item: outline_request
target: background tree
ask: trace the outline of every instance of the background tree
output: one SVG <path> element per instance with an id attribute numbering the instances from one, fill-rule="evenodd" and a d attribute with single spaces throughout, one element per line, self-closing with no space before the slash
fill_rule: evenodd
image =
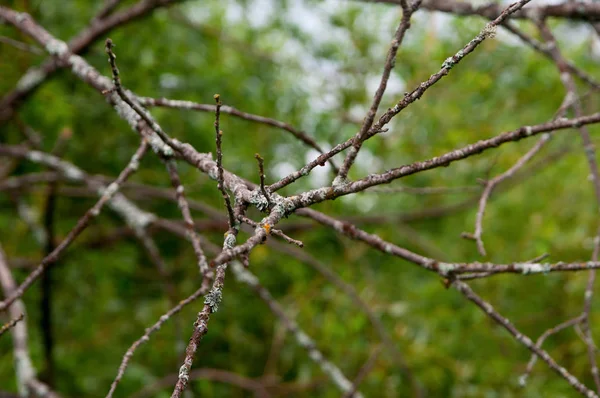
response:
<path id="1" fill-rule="evenodd" d="M 122 0 L 53 2 L 9 0 L 0 6 L 0 270 L 2 328 L 0 334 L 0 391 L 7 396 L 212 396 L 514 396 L 598 396 L 600 389 L 594 340 L 598 322 L 595 297 L 600 195 L 595 139 L 600 75 L 596 74 L 600 4 L 588 1 L 492 3 L 425 0 L 333 1 L 228 1 Z"/>

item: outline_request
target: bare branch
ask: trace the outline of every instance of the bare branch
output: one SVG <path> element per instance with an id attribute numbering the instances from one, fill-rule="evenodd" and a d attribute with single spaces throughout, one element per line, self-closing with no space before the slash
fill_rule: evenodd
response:
<path id="1" fill-rule="evenodd" d="M 112 397 L 119 383 L 122 378 L 130 360 L 137 348 L 149 340 L 150 335 L 159 330 L 164 323 L 165 323 L 181 310 L 184 307 L 197 299 L 208 291 L 207 286 L 203 286 L 187 298 L 183 300 L 176 306 L 160 317 L 156 323 L 147 329 L 142 337 L 134 342 L 125 354 L 119 367 L 118 373 L 111 386 L 106 398 Z"/>
<path id="2" fill-rule="evenodd" d="M 595 21 L 600 20 L 600 5 L 596 3 L 572 1 L 565 0 L 561 3 L 544 5 L 532 6 L 523 9 L 514 13 L 510 18 L 524 18 L 529 19 L 537 17 L 551 17 L 590 21 Z M 422 8 L 427 10 L 451 13 L 462 16 L 477 15 L 491 19 L 497 18 L 503 10 L 502 3 L 490 2 L 486 4 L 472 3 L 467 1 L 451 0 L 424 0 Z M 366 2 L 400 5 L 403 0 L 360 0 Z"/>
<path id="3" fill-rule="evenodd" d="M 390 75 L 395 63 L 397 52 L 404 38 L 405 33 L 410 27 L 410 20 L 413 13 L 417 10 L 421 3 L 421 0 L 417 0 L 413 5 L 408 5 L 407 0 L 400 1 L 402 9 L 402 16 L 401 21 L 395 33 L 394 38 L 388 52 L 380 82 L 369 110 L 358 133 L 355 135 L 353 144 L 342 165 L 336 177 L 341 182 L 345 181 L 349 171 L 355 160 L 367 133 L 372 126 L 381 101 L 385 92 Z"/>
<path id="4" fill-rule="evenodd" d="M 225 203 L 229 218 L 229 224 L 230 228 L 237 224 L 232 207 L 229 195 L 225 189 L 223 181 L 222 150 L 222 137 L 223 133 L 220 129 L 220 108 L 222 104 L 220 98 L 220 94 L 215 94 L 214 98 L 216 102 L 215 115 L 215 124 L 214 122 L 216 137 L 216 143 L 217 163 L 218 175 L 217 179 L 218 183 L 218 188 L 221 193 Z"/>
<path id="5" fill-rule="evenodd" d="M 338 177 L 340 177 L 334 185 L 341 184 L 345 181 L 345 173 L 352 163 L 362 143 L 371 137 L 379 133 L 384 131 L 384 127 L 398 114 L 412 103 L 421 98 L 425 91 L 449 74 L 450 70 L 456 65 L 465 57 L 475 50 L 483 41 L 495 35 L 496 27 L 502 23 L 513 13 L 520 9 L 531 0 L 522 0 L 508 6 L 497 18 L 490 22 L 483 28 L 479 34 L 454 55 L 446 59 L 443 64 L 440 71 L 432 75 L 428 80 L 423 82 L 411 92 L 405 94 L 404 98 L 398 102 L 395 106 L 389 109 L 379 118 L 377 122 L 363 132 L 356 136 L 351 150 L 346 159 Z M 379 87 L 385 90 L 385 83 Z M 378 100 L 373 102 L 378 106 Z M 407 3 L 400 1 L 400 5 Z"/>
<path id="6" fill-rule="evenodd" d="M 454 281 L 453 286 L 467 298 L 481 309 L 493 320 L 508 331 L 516 340 L 538 356 L 554 371 L 568 382 L 572 387 L 583 395 L 590 398 L 598 396 L 584 385 L 574 376 L 561 366 L 557 364 L 551 356 L 532 342 L 530 338 L 520 332 L 509 320 L 505 318 L 496 311 L 491 304 L 485 301 L 475 293 L 466 283 L 459 281 Z"/>
<path id="7" fill-rule="evenodd" d="M 200 275 L 206 275 L 209 271 L 208 263 L 200 242 L 200 239 L 195 229 L 195 225 L 193 221 L 188 202 L 185 197 L 184 189 L 177 171 L 176 163 L 171 159 L 165 159 L 164 162 L 170 177 L 172 185 L 175 189 L 178 205 L 182 214 L 186 228 L 188 238 L 192 243 L 193 249 L 197 259 Z"/>
<path id="8" fill-rule="evenodd" d="M 266 189 L 265 188 L 265 184 L 264 163 L 264 159 L 260 156 L 261 155 L 257 153 L 256 152 L 255 157 L 258 163 L 259 168 L 260 186 L 261 191 L 265 198 L 269 209 L 272 206 L 270 198 L 268 193 Z"/>
<path id="9" fill-rule="evenodd" d="M 278 128 L 287 131 L 306 145 L 314 149 L 323 155 L 325 152 L 317 143 L 316 141 L 305 132 L 298 129 L 287 123 L 281 121 L 266 117 L 252 114 L 239 110 L 234 107 L 223 104 L 220 108 L 220 113 L 228 114 L 239 118 L 245 120 L 263 124 Z M 177 100 L 162 98 L 136 97 L 140 104 L 146 107 L 158 106 L 163 107 L 176 109 L 191 110 L 203 112 L 215 112 L 217 106 L 208 104 L 202 104 L 190 101 Z M 333 160 L 329 159 L 328 161 L 336 174 L 338 169 Z"/>
<path id="10" fill-rule="evenodd" d="M 382 348 L 381 346 L 377 346 L 373 351 L 365 363 L 352 383 L 353 385 L 350 391 L 345 394 L 344 398 L 354 397 L 359 385 L 373 368 L 381 352 Z"/>
<path id="11" fill-rule="evenodd" d="M 102 190 L 101 196 L 97 203 L 80 218 L 75 227 L 71 230 L 67 236 L 49 255 L 44 258 L 40 264 L 11 295 L 7 295 L 4 301 L 0 302 L 0 311 L 4 311 L 17 299 L 39 278 L 46 268 L 54 263 L 62 253 L 87 227 L 93 219 L 99 215 L 104 205 L 111 200 L 119 190 L 120 186 L 138 167 L 140 159 L 146 152 L 148 146 L 145 140 L 144 140 L 125 168 L 114 182 L 106 188 Z M 41 153 L 32 151 L 27 154 L 30 160 L 40 160 Z M 53 166 L 62 165 L 61 161 L 48 157 Z M 78 171 L 73 175 L 79 178 L 83 178 L 82 173 Z M 4 147 L 0 145 L 0 155 L 6 152 Z"/>
<path id="12" fill-rule="evenodd" d="M 48 386 L 38 380 L 36 376 L 36 370 L 29 354 L 27 322 L 21 321 L 26 313 L 25 306 L 22 300 L 17 298 L 11 302 L 8 308 L 9 313 L 13 320 L 6 325 L 2 327 L 2 335 L 6 330 L 10 330 L 13 343 L 13 351 L 18 390 L 21 396 L 27 396 L 31 395 L 53 398 L 60 398 Z M 8 266 L 3 248 L 0 245 L 0 287 L 5 297 L 13 297 L 18 290 L 17 285 Z"/>
<path id="13" fill-rule="evenodd" d="M 323 355 L 317 348 L 313 340 L 300 329 L 296 322 L 289 318 L 281 307 L 273 298 L 269 291 L 261 285 L 257 277 L 239 263 L 234 261 L 231 264 L 232 271 L 237 280 L 246 284 L 268 305 L 270 309 L 282 322 L 286 329 L 293 334 L 298 344 L 307 350 L 310 358 L 316 363 L 338 388 L 341 392 L 346 394 L 352 392 L 354 386 L 344 375 L 339 368 L 327 359 Z M 352 395 L 358 398 L 364 396 L 357 392 Z"/>
<path id="14" fill-rule="evenodd" d="M 563 330 L 576 325 L 580 323 L 583 319 L 583 315 L 571 319 L 561 323 L 558 325 L 545 331 L 536 341 L 536 347 L 541 348 L 545 340 L 552 335 L 556 334 Z M 525 372 L 519 379 L 519 383 L 522 388 L 526 385 L 528 376 L 532 371 L 535 364 L 537 360 L 538 356 L 534 353 L 531 357 L 529 361 Z"/>
<path id="15" fill-rule="evenodd" d="M 0 327 L 0 336 L 1 336 L 9 330 L 16 326 L 16 324 L 24 319 L 24 314 L 20 314 L 20 315 L 12 319 L 8 322 Z"/>
<path id="16" fill-rule="evenodd" d="M 103 15 L 103 10 L 98 14 L 100 18 L 93 20 L 91 25 L 83 30 L 69 41 L 68 49 L 75 54 L 82 53 L 99 38 L 115 28 L 145 16 L 157 8 L 170 6 L 182 0 L 139 0 L 136 4 L 122 11 L 108 15 Z M 56 71 L 64 65 L 55 58 L 49 57 L 38 67 L 30 67 L 19 81 L 15 89 L 0 99 L 0 124 L 9 119 L 17 107 Z M 107 5 L 109 13 L 113 6 L 108 4 L 117 2 L 113 0 L 108 0 Z"/>

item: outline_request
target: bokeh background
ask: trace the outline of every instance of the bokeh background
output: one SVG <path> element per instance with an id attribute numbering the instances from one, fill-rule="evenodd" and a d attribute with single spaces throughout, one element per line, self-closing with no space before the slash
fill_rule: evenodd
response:
<path id="1" fill-rule="evenodd" d="M 282 120 L 306 132 L 326 149 L 357 133 L 379 80 L 386 52 L 402 13 L 399 7 L 355 1 L 246 0 L 187 1 L 111 31 L 124 86 L 139 95 L 211 103 L 218 92 L 224 103 L 252 113 Z M 440 278 L 402 260 L 385 255 L 298 216 L 282 221 L 281 228 L 305 244 L 303 251 L 351 284 L 382 321 L 399 353 L 384 351 L 359 389 L 367 396 L 408 397 L 417 394 L 413 384 L 396 360 L 399 354 L 428 397 L 574 396 L 574 390 L 542 363 L 537 363 L 525 389 L 517 385 L 530 353 L 453 289 L 445 289 Z M 97 397 L 105 395 L 126 349 L 171 306 L 164 281 L 120 218 L 107 209 L 55 266 L 52 279 L 56 366 L 54 388 L 66 397 Z M 418 101 L 393 120 L 389 131 L 367 142 L 350 174 L 351 179 L 435 156 L 501 132 L 550 120 L 565 95 L 555 65 L 500 29 L 495 40 L 488 40 Z M 527 260 L 548 252 L 550 261 L 589 260 L 598 221 L 598 210 L 578 132 L 562 130 L 524 169 L 494 192 L 484 219 L 484 235 L 489 261 L 501 263 Z M 398 245 L 444 261 L 480 261 L 474 242 L 460 238 L 463 231 L 472 232 L 481 185 L 477 182 L 505 171 L 536 142 L 536 138 L 506 145 L 452 165 L 399 180 L 387 187 L 449 187 L 437 193 L 369 191 L 315 206 L 317 210 L 347 220 Z M 335 397 L 340 394 L 259 298 L 230 275 L 226 280 L 223 305 L 212 318 L 193 367 L 227 370 L 270 385 L 272 396 Z M 50 152 L 61 132 L 72 132 L 63 157 L 93 175 L 117 176 L 139 144 L 138 138 L 100 95 L 65 70 L 56 74 L 22 105 L 13 119 L 0 127 L 0 142 L 15 144 L 23 142 L 22 125 L 29 126 L 43 137 L 41 148 Z M 259 246 L 250 257 L 251 269 L 330 360 L 352 380 L 381 340 L 366 314 L 345 293 L 281 244 Z M 555 273 L 536 276 L 504 275 L 472 282 L 472 286 L 531 338 L 582 311 L 586 273 Z M 418 11 L 402 45 L 381 109 L 386 109 L 441 67 L 442 63 L 478 33 L 487 20 Z M 274 182 L 317 156 L 285 131 L 223 115 L 225 168 L 249 180 L 258 181 L 254 152 L 265 157 L 267 182 Z M 136 352 L 115 396 L 127 397 L 177 372 L 201 300 L 187 307 Z M 0 240 L 19 282 L 43 256 L 43 249 L 18 213 L 19 203 L 28 205 L 34 219 L 42 220 L 46 194 L 45 185 L 33 185 L 22 190 L 0 192 Z M 86 26 L 102 4 L 86 0 L 2 0 L 9 7 L 28 12 L 53 35 L 66 41 Z M 201 234 L 216 245 L 222 245 L 226 213 L 215 182 L 182 162 L 179 167 L 189 198 L 219 210 L 221 217 L 194 210 Z M 164 230 L 152 231 L 168 267 L 178 300 L 197 290 L 200 281 L 190 243 Z M 151 111 L 166 132 L 206 153 L 214 150 L 213 114 L 156 108 Z M 551 26 L 564 53 L 580 67 L 599 78 L 595 33 L 587 25 L 551 20 Z M 549 339 L 544 347 L 564 366 L 592 386 L 585 346 L 572 328 Z M 57 238 L 61 240 L 96 199 L 79 186 L 61 183 L 55 216 Z M 0 43 L 0 93 L 8 93 L 29 67 L 40 63 L 46 56 Z M 25 295 L 33 361 L 44 375 L 39 285 Z M 230 384 L 202 378 L 190 382 L 191 396 L 241 397 L 253 394 Z M 181 220 L 176 203 L 139 194 L 133 187 L 123 191 L 142 208 L 167 219 Z M 147 156 L 132 181 L 169 189 L 169 178 L 158 158 Z M 16 392 L 10 337 L 0 338 L 0 389 Z M 329 184 L 333 175 L 327 165 L 283 190 L 286 195 Z M 107 77 L 110 73 L 102 37 L 82 56 Z M 11 177 L 45 170 L 27 161 L 8 162 Z M 35 44 L 10 26 L 0 26 L 0 36 Z M 594 112 L 600 103 L 593 92 L 582 101 L 586 113 Z M 591 317 L 594 335 L 600 339 L 597 299 Z M 169 397 L 172 387 L 150 389 L 147 396 Z M 520 24 L 525 31 L 537 35 L 532 25 Z M 599 128 L 590 127 L 594 143 Z"/>

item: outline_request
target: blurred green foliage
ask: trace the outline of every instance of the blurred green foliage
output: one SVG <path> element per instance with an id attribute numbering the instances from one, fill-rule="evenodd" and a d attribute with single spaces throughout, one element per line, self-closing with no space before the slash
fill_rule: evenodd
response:
<path id="1" fill-rule="evenodd" d="M 388 46 L 400 16 L 399 8 L 355 2 L 232 1 L 189 1 L 112 31 L 124 86 L 139 95 L 212 103 L 213 93 L 220 93 L 223 101 L 244 111 L 278 119 L 302 129 L 327 148 L 355 134 L 371 100 Z M 319 226 L 293 230 L 308 251 L 353 286 L 380 317 L 428 397 L 573 396 L 575 391 L 541 362 L 536 365 L 525 390 L 517 387 L 530 353 L 454 290 L 445 290 L 440 278 L 404 261 L 384 255 Z M 56 388 L 64 397 L 104 396 L 126 349 L 170 307 L 162 279 L 134 239 L 109 240 L 124 223 L 107 209 L 54 267 L 53 279 L 57 369 Z M 501 132 L 551 119 L 565 95 L 554 64 L 502 34 L 480 47 L 390 124 L 390 131 L 367 142 L 351 174 L 353 178 L 435 156 Z M 597 208 L 577 132 L 561 130 L 524 171 L 495 191 L 485 214 L 484 238 L 491 262 L 523 261 L 549 252 L 551 261 L 588 260 L 597 222 Z M 287 393 L 291 396 L 339 397 L 339 392 L 288 334 L 280 347 L 273 342 L 281 326 L 260 298 L 228 276 L 221 310 L 213 316 L 193 366 L 226 370 L 259 379 L 271 354 L 278 381 L 295 385 L 318 381 L 312 388 Z M 309 266 L 266 245 L 251 254 L 251 269 L 328 356 L 352 380 L 380 340 L 366 316 L 350 299 Z M 460 238 L 461 231 L 473 231 L 478 190 L 433 195 L 363 193 L 315 206 L 320 210 L 341 218 L 354 217 L 360 226 L 406 248 L 447 261 L 480 261 L 474 243 Z M 100 95 L 66 71 L 58 72 L 28 99 L 15 117 L 43 135 L 42 149 L 50 152 L 63 128 L 74 131 L 64 158 L 90 173 L 117 176 L 137 146 L 138 138 Z M 472 286 L 531 338 L 581 312 L 587 274 L 555 274 L 544 276 L 505 275 L 473 282 Z M 469 41 L 486 23 L 480 18 L 451 18 L 418 12 L 400 50 L 390 86 L 381 106 L 384 110 L 441 67 L 442 62 Z M 225 168 L 245 178 L 258 182 L 254 152 L 266 158 L 267 179 L 271 183 L 315 156 L 285 131 L 223 115 Z M 186 342 L 201 301 L 192 304 L 136 351 L 115 396 L 125 397 L 179 369 L 181 346 Z M 536 138 L 504 146 L 446 167 L 412 176 L 391 185 L 467 187 L 507 169 L 532 146 Z M 66 40 L 87 26 L 101 2 L 8 0 L 8 6 L 27 11 L 56 37 Z M 151 111 L 167 133 L 205 152 L 214 150 L 213 115 L 155 108 Z M 3 191 L 0 195 L 0 240 L 9 258 L 41 259 L 43 252 L 18 214 L 12 197 Z M 160 230 L 154 234 L 181 299 L 193 292 L 200 282 L 190 244 Z M 413 386 L 385 351 L 359 389 L 368 396 L 395 397 L 414 396 Z M 545 346 L 557 361 L 592 386 L 585 346 L 572 329 L 550 338 Z M 0 94 L 9 92 L 29 66 L 37 65 L 46 57 L 0 44 Z M 189 196 L 225 212 L 215 183 L 182 162 L 179 168 Z M 56 212 L 58 238 L 62 239 L 94 201 L 90 196 L 60 195 Z M 31 354 L 38 369 L 43 370 L 38 289 L 36 285 L 26 295 Z M 150 154 L 131 180 L 167 188 L 170 181 L 161 163 Z M 250 394 L 232 385 L 196 379 L 189 385 L 194 396 L 239 397 Z M 16 392 L 10 337 L 0 337 L 0 387 Z M 598 64 L 589 53 L 589 40 L 560 42 L 566 54 L 585 70 L 593 71 Z M 172 220 L 181 218 L 175 204 L 166 200 L 136 200 L 140 207 Z M 110 74 L 101 38 L 83 56 L 104 75 Z M 284 190 L 287 195 L 330 182 L 332 175 L 317 172 Z M 46 192 L 43 186 L 34 186 L 21 197 L 42 218 Z M 23 138 L 14 120 L 0 128 L 1 142 L 19 144 Z M 44 170 L 37 165 L 22 161 L 14 163 L 12 176 Z M 10 26 L 0 26 L 0 35 L 35 44 Z M 598 96 L 590 95 L 583 102 L 587 113 L 599 107 Z M 221 245 L 223 231 L 202 231 L 215 245 Z M 554 22 L 552 26 L 568 40 L 570 24 Z M 309 222 L 292 216 L 281 227 L 302 226 Z M 600 325 L 595 299 L 591 325 Z M 20 282 L 29 271 L 16 268 L 14 275 Z M 427 216 L 424 212 L 448 207 L 449 211 Z M 370 216 L 384 216 L 384 223 L 369 223 Z M 168 397 L 171 390 L 167 387 L 153 396 Z M 208 216 L 194 212 L 200 221 Z"/>

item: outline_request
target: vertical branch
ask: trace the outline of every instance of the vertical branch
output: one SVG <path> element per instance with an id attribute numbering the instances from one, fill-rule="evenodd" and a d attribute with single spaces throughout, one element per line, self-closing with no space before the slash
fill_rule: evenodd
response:
<path id="1" fill-rule="evenodd" d="M 203 286 L 187 298 L 183 300 L 176 306 L 160 317 L 158 321 L 153 325 L 151 327 L 147 328 L 143 336 L 132 344 L 125 354 L 119 367 L 117 375 L 112 384 L 106 398 L 111 398 L 124 374 L 129 362 L 137 348 L 144 343 L 148 341 L 151 334 L 160 329 L 163 324 L 176 314 L 181 311 L 182 308 L 195 300 L 200 296 L 206 292 L 206 287 Z"/>
<path id="2" fill-rule="evenodd" d="M 587 284 L 584 296 L 584 307 L 581 324 L 582 331 L 588 352 L 588 356 L 591 366 L 591 371 L 598 394 L 600 394 L 600 374 L 596 357 L 597 349 L 591 332 L 590 321 L 591 308 L 594 290 L 594 286 L 596 278 L 596 270 L 590 270 Z M 592 257 L 592 261 L 598 261 L 598 259 L 600 248 L 600 228 L 594 240 L 594 247 Z"/>
<path id="3" fill-rule="evenodd" d="M 410 27 L 410 21 L 412 14 L 420 7 L 421 0 L 415 1 L 414 5 L 409 5 L 406 0 L 401 0 L 400 2 L 402 9 L 402 17 L 399 25 L 395 33 L 394 38 L 388 52 L 380 82 L 375 94 L 370 108 L 359 131 L 354 138 L 353 145 L 350 150 L 338 172 L 336 180 L 342 183 L 347 177 L 349 170 L 353 164 L 360 149 L 367 133 L 372 126 L 378 109 L 386 89 L 391 72 L 394 67 L 398 49 L 402 42 L 406 32 Z"/>
<path id="4" fill-rule="evenodd" d="M 486 181 L 484 190 L 480 198 L 476 217 L 474 234 L 472 235 L 465 233 L 464 232 L 463 237 L 475 239 L 479 253 L 482 257 L 487 255 L 482 237 L 483 231 L 483 219 L 488 201 L 492 193 L 496 186 L 505 180 L 510 178 L 526 164 L 530 160 L 534 157 L 551 138 L 551 134 L 548 133 L 543 135 L 533 147 L 524 155 L 509 169 L 503 173 L 494 177 L 490 180 Z"/>
<path id="5" fill-rule="evenodd" d="M 208 324 L 211 314 L 217 312 L 222 300 L 222 293 L 226 270 L 228 266 L 228 262 L 223 262 L 216 267 L 214 280 L 211 289 L 205 297 L 203 309 L 199 312 L 195 322 L 193 332 L 185 352 L 185 357 L 182 365 L 179 370 L 177 381 L 172 394 L 171 398 L 180 398 L 187 387 L 194 358 L 201 340 L 208 332 Z M 221 161 L 218 161 L 218 184 L 225 200 L 229 214 L 229 229 L 225 234 L 223 246 L 223 251 L 230 250 L 236 245 L 236 240 L 239 229 L 239 222 L 236 220 L 244 216 L 247 206 L 240 196 L 236 196 L 235 200 L 235 210 L 231 208 L 229 197 L 223 186 L 223 171 Z M 215 125 L 217 140 L 217 148 L 218 160 L 222 157 L 220 138 L 222 134 L 219 128 L 219 121 L 218 110 L 220 106 L 219 94 L 214 96 L 217 103 L 217 112 Z"/>
<path id="6" fill-rule="evenodd" d="M 220 109 L 222 105 L 219 94 L 215 94 L 214 98 L 216 102 L 215 115 L 215 121 L 214 123 L 216 135 L 217 169 L 218 167 L 218 188 L 222 195 L 228 212 L 229 220 L 229 226 L 232 227 L 236 224 L 236 220 L 233 211 L 230 198 L 224 187 L 223 179 L 222 152 L 222 137 L 223 133 L 220 129 Z"/>
<path id="7" fill-rule="evenodd" d="M 540 20 L 537 24 L 543 39 L 547 42 L 550 54 L 560 73 L 560 78 L 569 96 L 573 99 L 572 108 L 576 117 L 580 117 L 583 113 L 577 92 L 577 88 L 572 74 L 568 67 L 568 63 L 562 54 L 553 33 L 544 21 Z M 591 308 L 591 303 L 596 275 L 596 270 L 589 270 L 588 283 L 585 291 L 583 312 L 584 318 L 581 323 L 583 331 L 584 339 L 588 349 L 588 355 L 591 366 L 591 371 L 597 391 L 600 395 L 600 373 L 598 367 L 596 356 L 596 350 L 590 328 L 589 319 Z M 589 129 L 585 126 L 579 126 L 578 128 L 583 145 L 584 152 L 586 157 L 595 194 L 597 205 L 597 210 L 600 210 L 600 174 L 598 168 L 597 157 L 595 147 L 591 139 Z M 592 261 L 596 261 L 598 256 L 600 233 L 600 226 L 594 241 L 594 248 L 592 256 Z"/>
<path id="8" fill-rule="evenodd" d="M 29 353 L 28 342 L 28 332 L 26 322 L 19 322 L 26 314 L 25 306 L 21 299 L 15 299 L 8 308 L 8 312 L 13 319 L 9 324 L 2 327 L 2 333 L 9 329 L 11 333 L 13 342 L 13 350 L 17 380 L 17 384 L 20 395 L 24 397 L 29 395 L 42 396 L 53 398 L 57 397 L 47 386 L 39 381 L 36 377 L 36 371 L 34 367 Z M 5 297 L 13 296 L 17 289 L 17 285 L 12 275 L 3 250 L 0 245 L 0 287 Z"/>
<path id="9" fill-rule="evenodd" d="M 53 281 L 52 268 L 48 268 L 41 278 L 40 322 L 43 344 L 45 360 L 45 366 L 42 379 L 50 386 L 54 386 L 54 361 L 53 350 L 54 342 L 52 318 L 52 289 Z M 55 227 L 56 193 L 58 185 L 56 180 L 48 184 L 44 214 L 44 226 L 46 238 L 44 253 L 44 257 L 50 254 L 56 248 Z M 62 157 L 72 133 L 70 129 L 64 129 L 60 134 L 54 145 L 52 152 L 56 157 Z"/>
<path id="10" fill-rule="evenodd" d="M 179 370 L 177 382 L 174 388 L 171 398 L 180 398 L 187 387 L 194 358 L 201 340 L 208 331 L 208 324 L 211 314 L 217 312 L 222 299 L 222 290 L 224 285 L 225 273 L 228 263 L 218 265 L 215 274 L 215 278 L 211 289 L 205 297 L 203 309 L 199 312 L 195 322 L 193 332 L 186 349 L 185 356 L 183 363 Z M 231 226 L 225 235 L 223 250 L 234 248 L 236 242 L 237 228 Z"/>
<path id="11" fill-rule="evenodd" d="M 53 346 L 54 344 L 52 318 L 52 287 L 53 281 L 51 267 L 42 276 L 41 281 L 40 324 L 42 336 L 45 361 L 45 366 L 42 379 L 52 387 L 54 378 L 54 369 Z M 57 183 L 50 183 L 47 190 L 47 197 L 44 214 L 44 226 L 46 233 L 46 243 L 44 251 L 44 256 L 48 256 L 55 248 L 55 222 L 54 224 L 56 201 L 56 195 Z"/>
<path id="12" fill-rule="evenodd" d="M 184 187 L 181 182 L 174 159 L 166 159 L 164 162 L 170 177 L 173 186 L 175 190 L 177 202 L 183 217 L 186 228 L 186 234 L 191 242 L 198 261 L 198 265 L 201 275 L 205 275 L 209 270 L 208 264 L 200 242 L 200 238 L 197 233 L 195 227 L 188 203 L 185 197 L 184 191 Z"/>
<path id="13" fill-rule="evenodd" d="M 259 168 L 260 186 L 261 191 L 265 198 L 267 202 L 268 208 L 271 208 L 271 202 L 270 197 L 265 186 L 264 162 L 264 159 L 260 156 L 261 155 L 257 153 L 256 152 L 255 157 L 258 163 Z"/>

